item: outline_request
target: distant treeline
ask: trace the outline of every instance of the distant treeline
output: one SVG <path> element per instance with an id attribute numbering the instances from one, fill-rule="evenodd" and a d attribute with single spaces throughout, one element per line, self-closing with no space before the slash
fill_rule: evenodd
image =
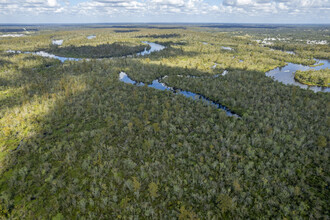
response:
<path id="1" fill-rule="evenodd" d="M 186 29 L 186 27 L 176 26 L 155 26 L 143 25 L 139 26 L 141 25 L 138 25 L 134 26 L 112 26 L 112 28 L 141 28 L 156 29 Z"/>
<path id="2" fill-rule="evenodd" d="M 123 26 L 121 25 L 119 26 L 90 26 L 90 28 L 128 28 L 126 29 L 133 28 L 138 28 L 155 29 L 184 29 L 185 31 L 186 27 L 178 26 L 157 26 L 141 25 L 127 25 Z"/>
<path id="3" fill-rule="evenodd" d="M 125 33 L 134 32 L 138 32 L 141 30 L 132 29 L 134 30 L 114 30 L 115 33 Z"/>
<path id="4" fill-rule="evenodd" d="M 153 34 L 155 35 L 144 35 L 136 37 L 138 38 L 173 38 L 180 37 L 180 34 L 163 34 L 159 35 Z"/>
<path id="5" fill-rule="evenodd" d="M 23 29 L 24 28 L 2 28 L 4 29 L 0 29 L 0 32 L 17 32 L 32 31 L 38 31 L 38 29 L 34 29 L 30 28 L 31 29 L 27 28 Z"/>
<path id="6" fill-rule="evenodd" d="M 222 24 L 218 25 L 203 25 L 199 27 L 217 28 L 250 28 L 256 28 L 260 29 L 260 28 L 271 29 L 284 28 L 282 27 L 289 28 L 289 26 L 283 26 L 273 25 L 269 25 L 263 24 L 265 25 L 257 24 L 246 24 L 248 25 L 240 24 Z"/>

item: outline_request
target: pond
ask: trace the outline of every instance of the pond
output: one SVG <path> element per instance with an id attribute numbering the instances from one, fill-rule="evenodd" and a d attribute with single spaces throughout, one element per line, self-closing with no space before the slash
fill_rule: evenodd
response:
<path id="1" fill-rule="evenodd" d="M 323 69 L 330 68 L 330 62 L 327 60 L 321 60 L 315 59 L 316 61 L 315 65 L 311 66 L 307 66 L 299 64 L 289 63 L 285 66 L 276 68 L 268 72 L 266 72 L 266 76 L 274 78 L 274 79 L 287 85 L 295 85 L 305 89 L 309 89 L 314 91 L 315 92 L 330 92 L 330 88 L 326 87 L 313 86 L 309 86 L 298 82 L 294 79 L 295 73 L 298 70 L 304 71 L 309 70 L 319 70 Z"/>
<path id="2" fill-rule="evenodd" d="M 165 49 L 165 46 L 155 43 L 143 41 L 142 43 L 148 44 L 151 47 L 148 51 L 146 47 L 145 50 L 139 53 L 136 54 L 139 55 L 147 55 L 153 52 L 158 51 Z"/>
<path id="3" fill-rule="evenodd" d="M 208 99 L 205 97 L 199 94 L 191 92 L 178 89 L 175 89 L 171 87 L 166 86 L 163 82 L 162 84 L 158 79 L 152 81 L 152 83 L 147 85 L 149 87 L 159 90 L 166 91 L 170 91 L 176 94 L 179 94 L 184 96 L 188 98 L 192 98 L 194 100 L 201 100 L 211 105 L 216 107 L 216 108 L 224 110 L 228 116 L 230 116 L 240 118 L 240 116 L 236 114 L 226 107 L 220 104 Z M 143 86 L 146 84 L 139 82 L 137 82 L 128 77 L 128 75 L 124 72 L 120 72 L 119 74 L 119 78 L 122 82 L 135 85 L 138 86 Z M 166 79 L 167 76 L 162 77 Z"/>
<path id="4" fill-rule="evenodd" d="M 230 47 L 222 46 L 220 47 L 224 50 L 230 50 L 228 51 L 234 50 Z"/>
<path id="5" fill-rule="evenodd" d="M 292 51 L 283 51 L 286 53 L 292 55 L 296 55 L 296 53 Z"/>
<path id="6" fill-rule="evenodd" d="M 92 39 L 96 38 L 96 35 L 91 35 L 87 36 L 87 39 Z"/>
<path id="7" fill-rule="evenodd" d="M 52 44 L 55 45 L 62 45 L 63 44 L 63 40 L 52 40 Z"/>

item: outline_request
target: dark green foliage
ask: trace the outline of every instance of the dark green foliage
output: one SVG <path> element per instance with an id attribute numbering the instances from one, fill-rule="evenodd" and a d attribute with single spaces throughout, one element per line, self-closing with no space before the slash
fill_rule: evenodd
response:
<path id="1" fill-rule="evenodd" d="M 181 36 L 178 34 L 165 34 L 159 35 L 153 34 L 155 35 L 148 35 L 140 36 L 136 36 L 139 38 L 156 38 L 154 39 L 161 38 L 176 38 Z"/>
<path id="2" fill-rule="evenodd" d="M 141 30 L 136 30 L 133 29 L 129 30 L 114 30 L 115 33 L 127 33 L 134 32 L 138 32 Z"/>
<path id="3" fill-rule="evenodd" d="M 145 48 L 150 49 L 150 45 L 140 45 L 138 46 L 128 45 L 124 43 L 113 43 L 111 44 L 105 44 L 94 46 L 85 46 L 75 47 L 77 46 L 60 47 L 53 45 L 48 51 L 56 55 L 61 56 L 67 57 L 84 58 L 103 58 L 118 57 L 130 55 L 134 55 L 145 50 Z"/>
<path id="4" fill-rule="evenodd" d="M 9 57 L 4 54 L 0 54 L 4 64 L 0 70 L 0 157 L 0 218 L 23 219 L 145 219 L 290 219 L 329 218 L 329 105 L 329 93 L 317 93 L 294 86 L 288 86 L 274 81 L 257 68 L 262 64 L 266 70 L 282 62 L 288 55 L 279 53 L 265 59 L 260 58 L 264 48 L 244 46 L 247 40 L 234 39 L 234 44 L 227 35 L 222 36 L 238 49 L 238 57 L 251 49 L 251 60 L 257 59 L 254 64 L 255 68 L 234 67 L 235 60 L 220 53 L 230 64 L 229 72 L 226 76 L 212 77 L 224 70 L 225 65 L 213 69 L 201 66 L 209 61 L 209 51 L 203 47 L 217 47 L 212 45 L 202 45 L 200 40 L 189 40 L 185 48 L 170 48 L 146 57 L 68 62 L 62 63 L 58 61 L 25 54 L 16 54 Z M 201 102 L 168 92 L 123 83 L 118 80 L 118 73 L 124 71 L 134 80 L 150 83 L 154 79 L 169 76 L 161 80 L 170 86 L 202 94 L 212 100 L 220 102 L 243 115 L 241 119 L 229 117 L 223 111 Z M 212 40 L 214 36 L 203 33 L 203 41 Z M 198 32 L 191 35 L 199 38 Z"/>

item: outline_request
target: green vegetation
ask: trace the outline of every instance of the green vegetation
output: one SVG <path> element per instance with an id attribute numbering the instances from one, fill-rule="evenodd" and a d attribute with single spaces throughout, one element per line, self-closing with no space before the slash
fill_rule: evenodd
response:
<path id="1" fill-rule="evenodd" d="M 180 37 L 180 35 L 178 34 L 165 34 L 159 35 L 153 34 L 155 35 L 151 35 L 137 36 L 140 38 L 173 38 Z"/>
<path id="2" fill-rule="evenodd" d="M 118 57 L 130 55 L 135 55 L 140 52 L 144 51 L 145 49 L 149 50 L 150 46 L 148 45 L 144 45 L 132 46 L 122 43 L 113 43 L 111 44 L 103 44 L 95 46 L 82 46 L 78 47 L 74 46 L 63 47 L 59 47 L 56 45 L 52 45 L 48 52 L 52 53 L 59 56 L 79 58 L 103 58 Z"/>
<path id="3" fill-rule="evenodd" d="M 297 71 L 295 74 L 295 79 L 300 82 L 309 85 L 314 85 L 326 87 L 330 87 L 330 70 L 329 68 L 325 68 L 327 69 L 317 70 L 301 71 Z"/>
<path id="4" fill-rule="evenodd" d="M 297 54 L 301 56 L 308 57 L 312 57 L 320 59 L 330 59 L 330 47 L 327 45 L 307 45 L 303 42 L 297 43 L 291 43 L 275 42 L 274 45 L 268 47 L 273 48 L 278 50 L 289 51 L 293 51 Z"/>
<path id="5" fill-rule="evenodd" d="M 121 33 L 134 32 L 138 32 L 139 30 L 130 29 L 128 30 L 115 30 L 113 31 L 117 33 Z"/>
<path id="6" fill-rule="evenodd" d="M 314 67 L 323 66 L 325 64 L 323 63 L 316 63 L 318 64 L 309 65 L 310 67 Z"/>
<path id="7" fill-rule="evenodd" d="M 315 63 L 311 54 L 299 53 L 293 56 L 281 51 L 272 51 L 254 41 L 261 33 L 231 32 L 226 33 L 194 27 L 183 29 L 163 29 L 135 27 L 139 32 L 115 33 L 113 28 L 45 29 L 25 38 L 0 39 L 0 218 L 19 219 L 163 219 L 250 219 L 280 219 L 329 218 L 329 125 L 329 93 L 317 93 L 294 86 L 285 85 L 265 76 L 265 72 L 288 62 L 310 65 Z M 147 55 L 129 58 L 97 59 L 61 62 L 57 60 L 26 54 L 9 54 L 5 50 L 37 51 L 41 49 L 52 50 L 51 39 L 64 39 L 63 45 L 57 48 L 85 48 L 89 58 L 95 48 L 117 42 L 122 45 L 140 45 L 142 40 L 153 42 L 153 38 L 137 36 L 166 35 L 179 34 L 173 39 L 157 38 L 157 42 L 168 47 L 164 50 Z M 169 86 L 194 92 L 221 103 L 240 114 L 242 118 L 227 117 L 225 112 L 199 101 L 192 100 L 168 91 L 161 91 L 142 86 L 126 84 L 117 79 L 121 71 L 125 72 L 134 80 L 147 83 L 167 75 L 162 81 Z M 225 70 L 230 71 L 226 76 L 211 77 Z M 328 54 L 328 46 L 322 45 L 320 53 Z M 220 46 L 229 46 L 235 50 L 230 51 L 222 50 Z M 269 34 L 276 35 L 278 30 L 264 30 Z M 323 29 L 314 29 L 314 35 L 323 33 Z M 95 39 L 85 39 L 89 35 L 97 35 Z M 206 76 L 198 79 L 186 76 Z"/>

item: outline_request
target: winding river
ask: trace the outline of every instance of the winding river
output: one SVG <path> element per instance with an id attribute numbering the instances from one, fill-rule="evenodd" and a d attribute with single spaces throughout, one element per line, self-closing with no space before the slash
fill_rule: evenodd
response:
<path id="1" fill-rule="evenodd" d="M 20 54 L 18 53 L 30 54 L 44 57 L 56 59 L 61 60 L 59 61 L 64 62 L 68 60 L 75 61 L 83 60 L 80 58 L 75 58 L 65 57 L 57 56 L 53 54 L 48 53 L 44 51 L 32 52 L 25 52 L 19 51 L 9 50 L 5 52 L 10 53 L 16 53 Z"/>
<path id="2" fill-rule="evenodd" d="M 309 89 L 315 92 L 330 92 L 330 88 L 329 87 L 309 86 L 298 82 L 294 79 L 295 73 L 295 72 L 299 70 L 303 71 L 310 70 L 319 70 L 323 69 L 330 68 L 330 62 L 327 60 L 323 60 L 315 59 L 316 63 L 312 66 L 307 66 L 299 64 L 289 63 L 286 66 L 282 67 L 278 67 L 266 73 L 266 76 L 274 78 L 274 79 L 287 85 L 295 85 L 300 87 L 304 89 Z"/>
<path id="3" fill-rule="evenodd" d="M 84 59 L 80 58 L 64 57 L 54 55 L 44 51 L 32 52 L 24 52 L 20 51 L 8 50 L 7 53 L 22 53 L 35 55 L 44 57 L 57 59 L 61 61 L 62 62 L 64 62 L 68 60 L 71 61 L 79 61 Z M 145 47 L 144 51 L 140 52 L 135 55 L 140 56 L 142 56 L 147 55 L 153 52 L 159 51 L 165 49 L 165 46 L 158 44 L 150 42 L 143 41 L 142 43 L 148 44 L 150 47 L 149 51 L 148 49 L 147 51 L 147 47 Z M 133 55 L 129 55 L 127 56 L 122 56 L 124 57 L 128 57 Z M 61 43 L 63 43 L 63 40 L 61 40 Z M 86 59 L 84 60 L 89 60 L 90 59 Z M 55 44 L 54 42 L 53 40 L 53 44 Z"/>
<path id="4" fill-rule="evenodd" d="M 216 107 L 216 108 L 224 110 L 226 112 L 227 116 L 240 117 L 240 116 L 236 114 L 226 107 L 220 104 L 206 98 L 206 97 L 196 93 L 191 92 L 178 89 L 175 89 L 171 87 L 166 86 L 165 84 L 160 82 L 158 79 L 152 81 L 152 83 L 147 85 L 148 87 L 153 88 L 159 90 L 165 91 L 165 90 L 173 92 L 173 93 L 182 95 L 188 98 L 192 98 L 194 100 L 201 100 L 211 105 Z M 146 84 L 139 82 L 137 82 L 128 77 L 128 75 L 124 72 L 120 72 L 119 77 L 120 81 L 138 86 L 143 86 Z M 162 77 L 166 79 L 167 76 Z"/>
<path id="5" fill-rule="evenodd" d="M 172 88 L 167 86 L 163 83 L 162 83 L 157 79 L 152 82 L 152 84 L 146 85 L 149 87 L 160 90 L 164 91 L 165 90 L 171 91 L 176 94 L 180 94 L 186 97 L 191 98 L 194 100 L 202 100 L 207 103 L 211 105 L 216 107 L 216 108 L 224 110 L 228 116 L 239 117 L 241 117 L 240 116 L 236 114 L 226 107 L 220 104 L 208 99 L 202 95 L 187 91 Z M 10 50 L 6 52 L 13 53 L 23 53 L 36 55 L 44 57 L 52 58 L 60 60 L 62 62 L 64 62 L 68 60 L 76 61 L 83 60 L 80 58 L 73 58 L 57 56 L 53 54 L 48 53 L 44 51 L 34 52 L 24 52 Z M 143 52 L 137 53 L 138 56 L 142 56 L 150 54 L 150 53 L 162 50 L 166 48 L 165 46 L 155 43 L 149 42 L 145 42 L 145 41 L 141 43 L 147 43 L 150 47 L 150 49 L 145 48 Z M 119 75 L 119 77 L 120 81 L 138 86 L 143 86 L 146 84 L 142 83 L 139 83 L 129 78 L 126 73 L 122 72 Z M 222 74 L 219 74 L 213 77 L 217 77 Z M 224 71 L 224 75 L 229 71 Z M 168 76 L 166 76 L 162 78 L 166 78 Z"/>
<path id="6" fill-rule="evenodd" d="M 142 43 L 148 44 L 151 47 L 148 51 L 147 48 L 143 49 L 145 50 L 139 53 L 137 53 L 137 55 L 141 55 L 142 56 L 147 55 L 153 52 L 159 51 L 165 49 L 165 46 L 155 43 L 143 41 Z"/>
<path id="7" fill-rule="evenodd" d="M 294 75 L 297 70 L 307 70 L 311 69 L 318 70 L 328 68 L 330 68 L 330 62 L 326 60 L 316 60 L 316 64 L 316 66 L 311 67 L 298 64 L 289 63 L 284 67 L 279 67 L 266 73 L 266 75 L 286 84 L 291 84 L 299 86 L 306 89 L 306 88 L 310 89 L 314 91 L 330 92 L 330 88 L 319 87 L 315 86 L 308 86 L 295 81 L 294 79 Z M 236 117 L 239 118 L 240 116 L 236 114 L 226 107 L 220 104 L 208 99 L 204 96 L 191 92 L 173 88 L 167 86 L 158 79 L 157 79 L 147 86 L 152 88 L 164 91 L 166 90 L 196 100 L 201 100 L 217 108 L 225 111 L 228 116 Z M 78 61 L 83 59 L 79 58 L 62 57 L 42 51 L 36 52 L 28 52 L 14 51 L 10 50 L 6 52 L 13 53 L 24 53 L 36 55 L 44 57 L 52 58 L 60 60 L 62 62 L 69 60 L 74 61 Z M 153 52 L 158 51 L 165 49 L 165 46 L 156 43 L 148 42 L 142 42 L 149 45 L 150 49 L 145 48 L 144 51 L 140 52 L 135 55 L 142 56 L 147 55 Z M 124 72 L 120 72 L 119 77 L 120 81 L 138 86 L 143 86 L 146 84 L 137 82 L 133 80 Z M 219 74 L 213 77 L 217 77 L 220 75 L 225 75 L 229 72 L 225 70 L 222 74 Z M 229 50 L 229 47 L 223 47 L 223 49 Z M 323 63 L 323 65 L 317 65 L 317 64 Z M 214 65 L 213 68 L 215 68 L 217 64 Z M 167 76 L 162 77 L 166 78 Z"/>

